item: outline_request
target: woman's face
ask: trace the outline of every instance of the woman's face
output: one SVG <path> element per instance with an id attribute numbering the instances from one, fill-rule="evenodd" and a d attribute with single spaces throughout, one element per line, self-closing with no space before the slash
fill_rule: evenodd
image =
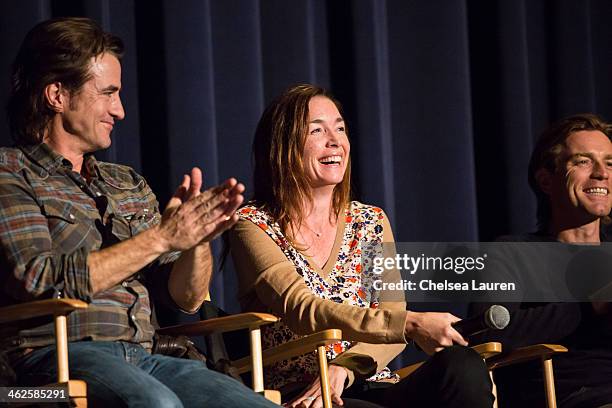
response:
<path id="1" fill-rule="evenodd" d="M 342 182 L 349 158 L 350 146 L 346 132 L 344 121 L 334 103 L 329 99 L 323 96 L 315 96 L 309 102 L 308 132 L 305 142 L 303 154 L 303 161 L 305 172 L 312 188 L 328 186 L 334 186 Z"/>

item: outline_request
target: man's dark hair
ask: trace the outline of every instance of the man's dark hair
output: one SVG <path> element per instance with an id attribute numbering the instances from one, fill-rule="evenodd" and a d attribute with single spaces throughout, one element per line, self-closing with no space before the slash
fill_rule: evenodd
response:
<path id="1" fill-rule="evenodd" d="M 55 113 L 48 104 L 44 95 L 44 90 L 47 85 L 58 82 L 73 95 L 79 92 L 84 83 L 91 79 L 90 67 L 93 58 L 109 52 L 120 60 L 124 49 L 121 39 L 109 33 L 104 32 L 96 22 L 87 18 L 64 17 L 41 22 L 28 32 L 12 65 L 11 88 L 9 100 L 6 108 L 11 133 L 17 144 L 36 144 L 41 142 L 46 128 Z"/>
<path id="2" fill-rule="evenodd" d="M 541 169 L 545 169 L 553 173 L 558 171 L 563 159 L 562 153 L 565 147 L 565 141 L 572 134 L 579 131 L 600 131 L 612 140 L 612 125 L 604 121 L 602 118 L 594 114 L 587 113 L 583 114 L 577 114 L 561 120 L 553 124 L 542 133 L 531 156 L 528 171 L 528 181 L 537 198 L 537 215 L 538 229 L 541 231 L 546 231 L 549 225 L 551 214 L 551 203 L 548 195 L 542 191 L 536 179 L 536 173 Z"/>

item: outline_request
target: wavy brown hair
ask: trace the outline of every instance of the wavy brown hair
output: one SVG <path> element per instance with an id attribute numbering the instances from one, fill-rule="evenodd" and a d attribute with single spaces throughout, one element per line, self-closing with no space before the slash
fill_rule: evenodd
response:
<path id="1" fill-rule="evenodd" d="M 589 113 L 578 114 L 565 118 L 549 126 L 541 135 L 537 143 L 531 156 L 528 171 L 528 181 L 537 198 L 537 215 L 538 229 L 545 232 L 549 226 L 551 214 L 551 205 L 549 196 L 542 191 L 536 179 L 536 173 L 541 169 L 545 169 L 552 173 L 557 172 L 562 164 L 563 154 L 566 139 L 572 134 L 579 131 L 600 131 L 612 141 L 612 125 L 606 122 L 597 115 Z M 605 216 L 604 223 L 610 223 L 610 218 Z"/>
<path id="2" fill-rule="evenodd" d="M 333 102 L 342 116 L 342 108 L 339 102 L 325 89 L 314 85 L 302 84 L 287 89 L 266 108 L 258 124 L 253 144 L 254 168 L 254 203 L 269 212 L 278 223 L 282 230 L 290 239 L 294 239 L 289 226 L 299 227 L 304 217 L 302 211 L 304 203 L 312 202 L 308 179 L 305 173 L 302 159 L 305 142 L 308 132 L 309 101 L 316 96 L 324 96 Z M 350 200 L 350 156 L 342 182 L 335 186 L 333 193 L 332 214 L 337 216 Z"/>
<path id="3" fill-rule="evenodd" d="M 92 75 L 90 70 L 92 58 L 109 52 L 120 60 L 124 49 L 121 39 L 109 33 L 104 32 L 96 22 L 87 18 L 65 17 L 41 22 L 29 31 L 20 47 L 12 68 L 10 97 L 6 108 L 11 133 L 17 144 L 36 144 L 41 142 L 48 125 L 55 113 L 48 105 L 44 95 L 44 90 L 47 85 L 58 82 L 73 95 L 79 92 L 84 83 L 88 81 Z"/>

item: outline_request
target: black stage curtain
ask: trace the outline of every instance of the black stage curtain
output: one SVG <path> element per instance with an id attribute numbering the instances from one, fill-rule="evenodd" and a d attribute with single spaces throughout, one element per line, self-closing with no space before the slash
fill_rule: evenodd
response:
<path id="1" fill-rule="evenodd" d="M 127 118 L 115 129 L 112 147 L 97 157 L 130 165 L 146 176 L 163 206 L 186 170 L 195 165 L 202 167 L 208 186 L 232 175 L 251 185 L 251 142 L 257 121 L 268 101 L 289 85 L 308 81 L 328 87 L 344 104 L 352 144 L 355 198 L 384 207 L 390 217 L 397 241 L 488 241 L 501 234 L 535 229 L 535 201 L 526 181 L 527 160 L 539 131 L 551 121 L 576 112 L 596 112 L 612 120 L 612 2 L 605 0 L 301 0 L 166 0 L 8 0 L 0 3 L 0 100 L 6 101 L 10 64 L 25 33 L 36 23 L 53 16 L 90 16 L 124 39 L 128 50 L 123 62 L 123 97 Z M 217 303 L 231 311 L 237 311 L 235 275 L 230 264 L 215 277 L 212 293 Z M 11 144 L 4 116 L 0 120 L 0 143 Z M 451 307 L 461 313 L 460 304 Z"/>

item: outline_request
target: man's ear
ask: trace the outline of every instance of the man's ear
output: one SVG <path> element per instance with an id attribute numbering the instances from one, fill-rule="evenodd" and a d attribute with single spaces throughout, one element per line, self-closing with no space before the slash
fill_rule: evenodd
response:
<path id="1" fill-rule="evenodd" d="M 67 106 L 68 100 L 67 96 L 67 92 L 60 82 L 55 82 L 47 85 L 44 89 L 44 94 L 47 105 L 50 109 L 58 113 L 64 112 Z"/>
<path id="2" fill-rule="evenodd" d="M 535 172 L 535 179 L 541 191 L 548 195 L 552 194 L 551 193 L 553 180 L 553 176 L 549 169 L 541 168 Z"/>

